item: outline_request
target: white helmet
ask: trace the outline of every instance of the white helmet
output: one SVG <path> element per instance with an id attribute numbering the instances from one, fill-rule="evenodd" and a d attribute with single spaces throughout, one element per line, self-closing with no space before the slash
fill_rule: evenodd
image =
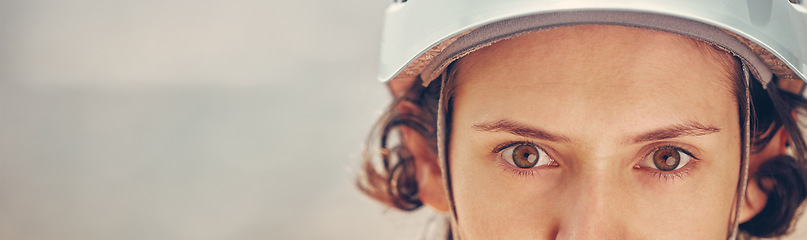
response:
<path id="1" fill-rule="evenodd" d="M 379 80 L 389 83 L 396 95 L 400 86 L 409 86 L 419 77 L 426 83 L 433 80 L 453 61 L 473 51 L 497 41 L 529 32 L 562 26 L 586 24 L 600 24 L 634 26 L 670 32 L 709 42 L 735 54 L 748 66 L 754 76 L 766 86 L 775 75 L 790 92 L 804 95 L 802 81 L 807 81 L 807 3 L 790 0 L 755 1 L 737 0 L 715 1 L 693 0 L 675 0 L 566 1 L 548 0 L 415 0 L 395 2 L 387 9 L 383 31 L 380 55 Z"/>
<path id="2" fill-rule="evenodd" d="M 419 80 L 425 86 L 440 76 L 450 63 L 474 51 L 498 41 L 527 33 L 556 27 L 589 24 L 632 26 L 674 33 L 707 42 L 732 53 L 741 60 L 747 81 L 755 78 L 764 87 L 776 86 L 787 92 L 807 97 L 804 85 L 807 80 L 807 3 L 796 0 L 751 1 L 747 0 L 612 0 L 606 1 L 584 0 L 571 1 L 543 0 L 406 0 L 393 2 L 387 9 L 380 52 L 379 79 L 389 85 L 395 97 L 400 97 Z M 447 170 L 445 121 L 442 106 L 438 115 L 438 152 L 445 182 L 451 200 L 451 186 Z M 744 133 L 745 149 L 741 166 L 742 170 L 738 193 L 745 192 L 748 176 L 748 155 L 750 151 L 749 102 L 746 106 Z M 738 231 L 735 218 L 729 237 L 734 239 Z M 456 220 L 453 203 L 449 200 L 454 225 Z M 742 202 L 743 194 L 737 194 L 738 202 Z"/>

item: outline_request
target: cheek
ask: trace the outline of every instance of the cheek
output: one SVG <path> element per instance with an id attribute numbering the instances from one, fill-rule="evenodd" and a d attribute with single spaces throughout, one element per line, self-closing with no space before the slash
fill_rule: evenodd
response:
<path id="1" fill-rule="evenodd" d="M 720 239 L 726 237 L 726 230 L 729 225 L 738 181 L 740 160 L 739 148 L 736 144 L 725 148 L 727 153 L 737 153 L 735 154 L 720 154 L 704 157 L 695 170 L 684 179 L 671 182 L 665 182 L 645 184 L 633 199 L 636 205 L 632 209 L 641 213 L 635 215 L 637 221 L 633 221 L 637 229 L 649 231 L 661 236 L 678 237 L 682 239 Z"/>
<path id="2" fill-rule="evenodd" d="M 512 182 L 513 176 L 507 177 L 499 164 L 495 159 L 496 155 L 486 146 L 480 146 L 483 139 L 476 139 L 472 136 L 455 131 L 452 134 L 449 149 L 451 177 L 454 201 L 464 238 L 471 239 L 489 239 L 493 238 L 510 239 L 541 239 L 545 237 L 534 235 L 542 226 L 547 224 L 544 218 L 538 218 L 534 216 L 547 216 L 547 209 L 540 209 L 542 199 L 533 197 L 525 192 L 525 185 Z"/>

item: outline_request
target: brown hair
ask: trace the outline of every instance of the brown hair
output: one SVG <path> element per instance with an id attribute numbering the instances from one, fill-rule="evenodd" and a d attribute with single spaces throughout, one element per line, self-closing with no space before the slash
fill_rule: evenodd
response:
<path id="1" fill-rule="evenodd" d="M 768 200 L 762 211 L 748 221 L 739 225 L 746 238 L 757 237 L 769 238 L 782 236 L 788 234 L 798 217 L 799 209 L 807 196 L 807 183 L 805 177 L 805 160 L 807 160 L 807 146 L 801 133 L 798 122 L 793 116 L 803 117 L 807 110 L 807 101 L 802 97 L 779 89 L 772 80 L 765 91 L 757 81 L 753 81 L 750 87 L 752 102 L 752 151 L 759 151 L 768 144 L 779 129 L 783 127 L 789 138 L 788 144 L 793 148 L 793 156 L 785 155 L 776 156 L 762 163 L 748 181 L 756 181 L 759 186 L 765 186 L 761 183 L 761 179 L 773 179 L 773 185 L 768 189 L 764 189 L 768 194 Z"/>
<path id="2" fill-rule="evenodd" d="M 438 103 L 440 92 L 440 81 L 434 81 L 427 88 L 417 83 L 412 86 L 403 97 L 395 99 L 378 121 L 368 137 L 364 151 L 363 175 L 359 179 L 357 184 L 360 190 L 369 196 L 389 206 L 406 211 L 411 211 L 420 207 L 422 203 L 418 197 L 418 187 L 415 177 L 414 160 L 404 145 L 398 131 L 400 127 L 407 127 L 413 130 L 423 137 L 433 152 L 437 152 L 436 128 Z M 399 104 L 413 104 L 416 110 L 410 113 L 399 112 Z"/>
<path id="3" fill-rule="evenodd" d="M 764 178 L 773 179 L 774 185 L 769 189 L 765 189 L 768 193 L 768 200 L 763 210 L 750 220 L 739 226 L 744 238 L 763 237 L 775 237 L 787 234 L 797 218 L 798 209 L 807 197 L 807 183 L 805 183 L 805 162 L 807 158 L 807 148 L 796 120 L 790 114 L 807 115 L 807 100 L 798 95 L 783 91 L 775 86 L 775 79 L 765 88 L 757 81 L 751 78 L 749 87 L 751 98 L 751 136 L 752 152 L 760 151 L 771 141 L 778 130 L 783 127 L 789 137 L 794 156 L 781 155 L 768 160 L 749 177 L 749 181 L 759 181 Z M 426 86 L 419 85 L 419 78 L 403 97 L 395 99 L 373 128 L 367 140 L 364 156 L 363 171 L 357 182 L 359 189 L 369 196 L 389 206 L 405 211 L 413 211 L 423 205 L 418 196 L 418 187 L 415 177 L 414 160 L 402 142 L 397 130 L 401 127 L 411 128 L 425 139 L 433 151 L 437 153 L 437 139 L 436 134 L 438 102 L 440 95 L 441 82 L 437 79 Z M 735 84 L 734 90 L 740 112 L 744 112 L 745 92 L 746 85 L 739 66 L 739 60 L 733 60 L 734 70 L 731 74 Z M 404 113 L 398 109 L 401 104 L 413 104 L 418 111 Z M 448 89 L 454 84 L 449 77 L 447 84 Z M 453 64 L 446 71 L 455 71 Z M 451 106 L 450 99 L 447 98 L 448 110 Z M 741 115 L 741 126 L 745 118 Z M 712 48 L 725 54 L 722 50 Z M 447 111 L 448 118 L 451 111 Z"/>

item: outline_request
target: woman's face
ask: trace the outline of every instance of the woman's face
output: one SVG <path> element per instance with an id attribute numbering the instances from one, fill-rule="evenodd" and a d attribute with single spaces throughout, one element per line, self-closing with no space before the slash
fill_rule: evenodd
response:
<path id="1" fill-rule="evenodd" d="M 720 239 L 726 236 L 738 179 L 741 155 L 739 118 L 733 87 L 731 57 L 704 45 L 669 33 L 618 26 L 577 26 L 559 28 L 525 35 L 499 42 L 462 58 L 457 64 L 456 87 L 449 152 L 453 193 L 460 233 L 464 239 Z"/>

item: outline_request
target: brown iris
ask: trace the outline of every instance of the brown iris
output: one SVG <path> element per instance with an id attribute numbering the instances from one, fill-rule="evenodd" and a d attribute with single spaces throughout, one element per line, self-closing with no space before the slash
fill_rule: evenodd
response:
<path id="1" fill-rule="evenodd" d="M 533 146 L 524 145 L 516 147 L 513 151 L 513 155 L 512 157 L 515 165 L 521 168 L 530 168 L 535 166 L 539 159 L 539 153 L 537 148 Z"/>
<path id="2" fill-rule="evenodd" d="M 659 170 L 664 171 L 671 171 L 676 169 L 680 162 L 680 156 L 679 152 L 675 149 L 669 148 L 664 149 L 660 149 L 655 152 L 653 156 L 653 161 L 655 165 Z"/>

